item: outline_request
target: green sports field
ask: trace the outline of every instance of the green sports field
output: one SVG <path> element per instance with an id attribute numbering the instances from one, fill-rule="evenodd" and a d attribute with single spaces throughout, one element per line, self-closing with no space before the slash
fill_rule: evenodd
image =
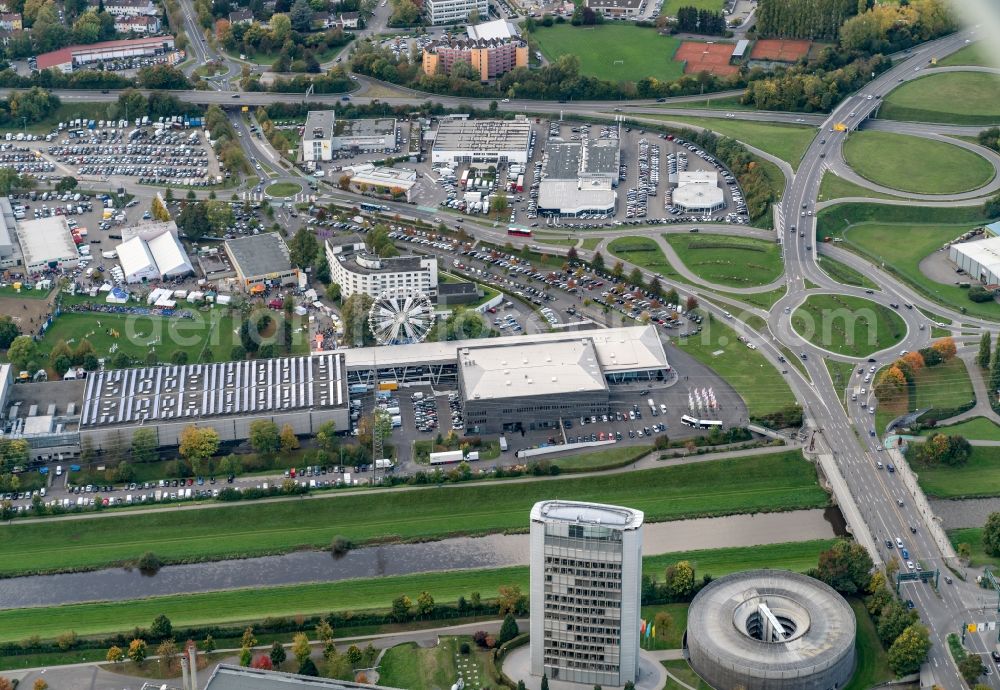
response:
<path id="1" fill-rule="evenodd" d="M 979 72 L 958 72 L 934 73 L 905 83 L 886 96 L 879 112 L 880 119 L 946 123 L 966 125 L 981 125 L 1000 124 L 1000 76 Z"/>
<path id="2" fill-rule="evenodd" d="M 797 333 L 818 347 L 839 354 L 855 357 L 866 357 L 872 353 L 896 344 L 906 335 L 907 329 L 904 320 L 891 309 L 866 299 L 845 295 L 818 294 L 809 296 L 803 304 L 793 312 L 791 322 Z"/>
<path id="3" fill-rule="evenodd" d="M 680 43 L 677 39 L 660 35 L 653 29 L 618 23 L 584 27 L 575 27 L 567 23 L 546 27 L 540 27 L 531 36 L 548 61 L 555 61 L 560 55 L 573 54 L 579 57 L 581 74 L 615 82 L 626 81 L 637 81 L 645 77 L 651 77 L 665 81 L 671 81 L 682 76 L 683 65 L 672 59 Z"/>
<path id="4" fill-rule="evenodd" d="M 906 192 L 925 194 L 943 194 L 963 192 L 978 189 L 993 179 L 995 172 L 990 162 L 974 153 L 948 143 L 923 138 L 878 131 L 854 132 L 844 145 L 845 160 L 861 176 L 877 184 Z"/>

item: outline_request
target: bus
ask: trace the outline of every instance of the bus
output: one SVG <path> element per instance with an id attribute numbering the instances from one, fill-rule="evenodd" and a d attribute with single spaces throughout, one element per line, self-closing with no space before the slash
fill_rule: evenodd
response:
<path id="1" fill-rule="evenodd" d="M 686 426 L 694 428 L 706 429 L 718 427 L 720 428 L 724 425 L 722 421 L 701 419 L 694 418 L 684 414 L 681 419 L 681 423 Z"/>
<path id="2" fill-rule="evenodd" d="M 378 204 L 364 202 L 359 204 L 359 206 L 362 211 L 375 212 L 380 212 L 388 210 L 386 206 Z"/>
<path id="3" fill-rule="evenodd" d="M 514 227 L 509 227 L 507 233 L 507 234 L 511 236 L 524 237 L 532 238 L 532 232 L 530 229 Z"/>

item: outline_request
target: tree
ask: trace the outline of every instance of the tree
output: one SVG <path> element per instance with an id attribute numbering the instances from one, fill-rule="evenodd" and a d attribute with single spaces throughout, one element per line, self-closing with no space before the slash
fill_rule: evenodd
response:
<path id="1" fill-rule="evenodd" d="M 319 252 L 319 244 L 313 232 L 306 226 L 302 226 L 295 234 L 289 244 L 289 255 L 291 263 L 301 269 L 304 269 L 313 265 Z"/>
<path id="2" fill-rule="evenodd" d="M 957 554 L 961 560 L 968 562 L 971 557 L 972 553 L 971 545 L 967 542 L 960 542 L 956 548 Z"/>
<path id="3" fill-rule="evenodd" d="M 279 668 L 285 661 L 287 657 L 287 654 L 282 643 L 276 640 L 272 644 L 269 656 L 274 668 Z"/>
<path id="4" fill-rule="evenodd" d="M 155 461 L 157 457 L 158 442 L 156 429 L 148 427 L 143 427 L 136 430 L 133 435 L 131 445 L 130 454 L 133 461 L 139 463 L 147 463 Z"/>
<path id="5" fill-rule="evenodd" d="M 245 646 L 241 648 L 240 655 L 240 666 L 245 667 L 249 667 L 252 662 L 253 657 L 252 652 L 250 648 Z"/>
<path id="6" fill-rule="evenodd" d="M 640 268 L 635 267 L 629 275 L 629 284 L 635 287 L 640 287 L 644 285 L 644 280 L 642 272 Z"/>
<path id="7" fill-rule="evenodd" d="M 686 299 L 685 306 L 686 311 L 690 312 L 696 309 L 699 305 L 697 298 L 693 295 L 689 295 Z"/>
<path id="8" fill-rule="evenodd" d="M 32 374 L 38 366 L 38 351 L 37 346 L 33 338 L 27 335 L 21 335 L 14 338 L 8 348 L 7 355 L 7 359 L 21 370 L 27 370 Z"/>
<path id="9" fill-rule="evenodd" d="M 410 610 L 412 606 L 412 602 L 408 596 L 404 595 L 401 595 L 392 600 L 392 614 L 394 619 L 398 621 L 406 620 L 409 615 Z"/>
<path id="10" fill-rule="evenodd" d="M 347 649 L 347 657 L 352 667 L 355 668 L 362 662 L 363 655 L 359 647 L 353 644 Z"/>
<path id="11" fill-rule="evenodd" d="M 341 315 L 345 334 L 344 339 L 345 343 L 351 346 L 364 345 L 372 345 L 375 341 L 370 329 L 368 318 L 368 312 L 374 300 L 369 295 L 358 292 L 347 298 L 341 306 Z"/>
<path id="12" fill-rule="evenodd" d="M 0 690 L 14 690 L 14 686 L 10 680 L 4 677 L 0 676 Z"/>
<path id="13" fill-rule="evenodd" d="M 976 361 L 979 366 L 984 369 L 989 369 L 991 350 L 991 335 L 990 331 L 984 331 L 981 337 Z"/>
<path id="14" fill-rule="evenodd" d="M 982 538 L 984 549 L 987 554 L 995 556 L 1000 555 L 1000 512 L 995 512 L 990 514 L 983 529 Z"/>
<path id="15" fill-rule="evenodd" d="M 300 666 L 310 657 L 312 651 L 309 643 L 308 636 L 304 633 L 297 633 L 293 638 L 291 649 L 293 655 L 296 659 Z"/>
<path id="16" fill-rule="evenodd" d="M 281 441 L 278 427 L 273 421 L 267 420 L 258 420 L 251 423 L 249 429 L 249 441 L 254 451 L 259 455 L 267 458 L 274 457 L 277 453 L 281 446 Z"/>
<path id="17" fill-rule="evenodd" d="M 32 686 L 33 690 L 48 690 L 49 686 L 45 680 L 41 678 L 36 678 Z"/>
<path id="18" fill-rule="evenodd" d="M 986 671 L 980 654 L 972 654 L 966 654 L 963 658 L 958 661 L 958 669 L 963 677 L 970 685 L 980 677 Z"/>
<path id="19" fill-rule="evenodd" d="M 906 378 L 901 370 L 898 366 L 894 365 L 880 373 L 874 387 L 874 393 L 879 400 L 884 402 L 892 400 L 903 393 L 906 389 Z"/>
<path id="20" fill-rule="evenodd" d="M 877 634 L 884 645 L 888 646 L 908 627 L 916 620 L 916 615 L 906 608 L 898 598 L 892 597 L 881 609 L 877 623 Z"/>
<path id="21" fill-rule="evenodd" d="M 262 654 L 253 660 L 251 667 L 255 669 L 264 670 L 271 670 L 275 667 L 270 657 L 270 656 Z"/>
<path id="22" fill-rule="evenodd" d="M 12 343 L 20 334 L 20 329 L 9 315 L 2 315 L 0 318 L 0 349 L 6 349 L 10 347 Z"/>
<path id="23" fill-rule="evenodd" d="M 655 614 L 653 622 L 657 639 L 666 640 L 670 632 L 673 625 L 673 618 L 667 611 L 662 611 Z"/>
<path id="24" fill-rule="evenodd" d="M 290 424 L 284 424 L 280 433 L 280 442 L 281 450 L 286 453 L 299 448 L 300 444 L 294 430 Z"/>
<path id="25" fill-rule="evenodd" d="M 113 646 L 109 648 L 106 656 L 106 660 L 111 663 L 120 663 L 124 661 L 126 657 L 124 650 L 117 646 Z"/>
<path id="26" fill-rule="evenodd" d="M 156 654 L 159 658 L 160 662 L 169 669 L 173 666 L 177 659 L 178 649 L 176 642 L 172 638 L 164 640 L 157 648 Z"/>
<path id="27" fill-rule="evenodd" d="M 665 573 L 664 589 L 669 596 L 675 599 L 683 599 L 689 597 L 694 590 L 695 576 L 694 570 L 689 561 L 680 561 L 667 567 Z"/>
<path id="28" fill-rule="evenodd" d="M 312 22 L 313 10 L 307 0 L 296 0 L 289 10 L 289 17 L 292 28 L 300 32 L 306 32 L 310 30 Z"/>
<path id="29" fill-rule="evenodd" d="M 947 361 L 953 358 L 957 354 L 957 349 L 953 337 L 945 337 L 934 341 L 930 347 L 940 354 L 942 360 Z"/>
<path id="30" fill-rule="evenodd" d="M 253 626 L 248 626 L 244 631 L 241 638 L 241 647 L 251 648 L 257 645 L 258 641 L 254 634 Z"/>
<path id="31" fill-rule="evenodd" d="M 918 671 L 921 664 L 925 661 L 931 645 L 927 628 L 918 622 L 906 628 L 903 632 L 892 644 L 888 652 L 888 660 L 890 667 L 897 676 L 903 676 Z"/>
<path id="32" fill-rule="evenodd" d="M 170 214 L 160 196 L 155 195 L 151 204 L 151 214 L 154 219 L 161 222 L 166 222 L 170 220 Z"/>
<path id="33" fill-rule="evenodd" d="M 508 613 L 504 618 L 497 638 L 498 644 L 502 645 L 516 637 L 519 633 L 519 627 L 513 614 Z"/>
<path id="34" fill-rule="evenodd" d="M 433 612 L 435 604 L 434 600 L 431 594 L 426 591 L 421 591 L 417 598 L 416 605 L 418 614 L 422 616 L 430 615 Z"/>
<path id="35" fill-rule="evenodd" d="M 150 636 L 154 639 L 164 639 L 169 638 L 172 634 L 172 623 L 163 613 L 154 618 L 149 629 Z"/>
<path id="36" fill-rule="evenodd" d="M 491 210 L 495 215 L 498 220 L 509 208 L 509 202 L 506 193 L 497 191 L 491 198 L 490 205 Z"/>
<path id="37" fill-rule="evenodd" d="M 845 540 L 839 540 L 831 548 L 820 553 L 819 560 L 815 576 L 838 591 L 847 594 L 853 594 L 865 590 L 870 580 L 870 573 L 874 565 L 865 548 L 856 542 Z"/>
<path id="38" fill-rule="evenodd" d="M 617 261 L 614 265 L 612 269 L 612 278 L 617 282 L 623 278 L 624 274 L 624 266 L 621 261 Z"/>
<path id="39" fill-rule="evenodd" d="M 145 660 L 147 652 L 147 644 L 142 638 L 136 638 L 130 642 L 127 654 L 129 659 L 138 665 L 142 665 Z"/>
<path id="40" fill-rule="evenodd" d="M 318 429 L 315 436 L 315 441 L 318 448 L 332 454 L 337 451 L 339 444 L 336 434 L 336 426 L 334 421 L 329 421 L 322 424 Z"/>
<path id="41" fill-rule="evenodd" d="M 526 607 L 526 597 L 522 594 L 519 586 L 515 585 L 504 585 L 499 587 L 498 592 L 497 604 L 500 615 L 505 616 L 510 613 L 517 614 L 523 613 Z"/>
<path id="42" fill-rule="evenodd" d="M 199 427 L 195 425 L 188 425 L 181 431 L 178 453 L 190 463 L 197 462 L 202 462 L 213 456 L 218 450 L 220 442 L 218 434 L 215 430 L 209 427 Z"/>
<path id="43" fill-rule="evenodd" d="M 202 650 L 207 653 L 213 652 L 216 648 L 216 644 L 211 634 L 207 634 L 201 646 Z"/>
<path id="44" fill-rule="evenodd" d="M 298 674 L 303 675 L 317 677 L 319 673 L 315 664 L 311 658 L 307 658 L 299 665 Z"/>
<path id="45" fill-rule="evenodd" d="M 185 236 L 195 242 L 212 231 L 212 225 L 207 213 L 206 204 L 194 202 L 189 202 L 184 204 L 181 211 L 176 220 L 179 229 L 183 232 Z"/>

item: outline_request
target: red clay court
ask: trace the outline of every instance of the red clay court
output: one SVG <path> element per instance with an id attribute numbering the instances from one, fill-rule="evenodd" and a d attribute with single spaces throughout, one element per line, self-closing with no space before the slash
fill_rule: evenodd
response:
<path id="1" fill-rule="evenodd" d="M 750 59 L 792 63 L 807 55 L 811 46 L 811 41 L 805 40 L 790 40 L 764 39 L 756 42 L 750 54 Z"/>
<path id="2" fill-rule="evenodd" d="M 710 43 L 690 41 L 686 41 L 681 43 L 674 56 L 674 61 L 684 61 L 684 74 L 694 74 L 704 71 L 720 76 L 725 76 L 737 73 L 740 68 L 736 65 L 731 65 L 730 61 L 735 45 L 730 43 Z"/>

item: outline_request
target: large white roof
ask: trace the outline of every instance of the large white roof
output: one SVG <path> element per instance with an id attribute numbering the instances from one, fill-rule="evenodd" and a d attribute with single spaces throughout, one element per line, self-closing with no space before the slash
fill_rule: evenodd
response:
<path id="1" fill-rule="evenodd" d="M 118 259 L 126 276 L 131 276 L 152 270 L 156 271 L 156 263 L 145 241 L 137 236 L 118 245 L 117 250 Z"/>
<path id="2" fill-rule="evenodd" d="M 58 215 L 52 217 L 21 221 L 16 224 L 16 232 L 23 253 L 25 265 L 32 266 L 47 262 L 78 260 L 79 254 L 64 216 Z"/>
<path id="3" fill-rule="evenodd" d="M 193 268 L 185 251 L 176 236 L 169 232 L 163 233 L 147 241 L 148 248 L 154 259 L 160 274 L 165 277 L 171 277 L 191 272 Z"/>
<path id="4" fill-rule="evenodd" d="M 488 40 L 495 39 L 501 40 L 519 37 L 517 26 L 505 19 L 498 19 L 496 20 L 487 22 L 467 27 L 467 34 L 469 38 L 473 40 L 480 39 Z"/>
<path id="5" fill-rule="evenodd" d="M 1000 275 L 1000 237 L 990 237 L 990 238 L 974 241 L 956 243 L 952 245 L 952 249 L 984 268 L 994 275 Z"/>

